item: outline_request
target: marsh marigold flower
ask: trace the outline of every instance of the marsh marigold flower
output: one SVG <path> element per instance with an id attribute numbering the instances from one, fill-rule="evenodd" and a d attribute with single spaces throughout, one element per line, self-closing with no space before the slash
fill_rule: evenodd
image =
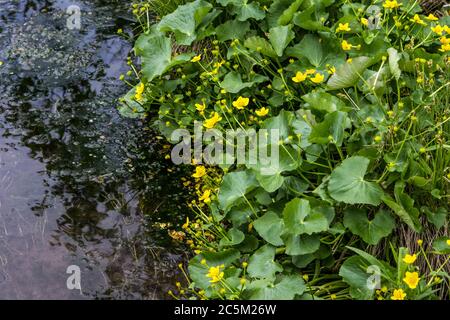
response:
<path id="1" fill-rule="evenodd" d="M 212 129 L 218 122 L 222 120 L 222 117 L 216 112 L 215 111 L 212 115 L 212 117 L 208 119 L 206 119 L 203 125 L 205 127 L 209 129 Z"/>
<path id="2" fill-rule="evenodd" d="M 383 5 L 384 8 L 389 9 L 395 9 L 401 6 L 401 4 L 400 4 L 395 0 L 386 0 L 384 4 Z"/>
<path id="3" fill-rule="evenodd" d="M 432 21 L 436 21 L 440 19 L 438 18 L 434 15 L 431 13 L 426 17 L 426 19 Z"/>
<path id="4" fill-rule="evenodd" d="M 307 77 L 307 74 L 305 73 L 303 73 L 299 71 L 299 72 L 296 73 L 295 77 L 292 78 L 293 81 L 297 83 L 299 83 L 305 81 Z"/>
<path id="5" fill-rule="evenodd" d="M 338 27 L 336 28 L 336 32 L 346 32 L 351 31 L 351 28 L 349 27 L 349 23 L 343 23 L 345 24 L 339 23 Z"/>
<path id="6" fill-rule="evenodd" d="M 196 169 L 195 173 L 191 176 L 195 178 L 200 178 L 204 176 L 206 173 L 206 169 L 205 167 L 200 165 L 201 166 L 197 166 Z"/>
<path id="7" fill-rule="evenodd" d="M 406 272 L 405 276 L 403 279 L 403 281 L 407 284 L 410 289 L 415 289 L 417 286 L 419 282 L 420 278 L 417 272 Z"/>
<path id="8" fill-rule="evenodd" d="M 135 98 L 137 101 L 141 101 L 143 97 L 142 96 L 143 93 L 145 88 L 145 86 L 142 82 L 136 87 L 135 94 Z"/>
<path id="9" fill-rule="evenodd" d="M 199 199 L 199 200 L 204 202 L 207 203 L 211 202 L 211 197 L 210 199 L 211 191 L 212 190 L 205 190 L 203 194 Z"/>
<path id="10" fill-rule="evenodd" d="M 447 245 L 450 246 L 450 240 L 449 238 L 446 242 Z"/>
<path id="11" fill-rule="evenodd" d="M 195 106 L 197 111 L 200 111 L 198 112 L 203 113 L 206 107 L 204 103 L 200 104 L 196 103 Z"/>
<path id="12" fill-rule="evenodd" d="M 442 34 L 445 30 L 442 26 L 438 24 L 439 25 L 437 25 L 433 27 L 431 27 L 431 30 L 435 33 L 441 36 Z"/>
<path id="13" fill-rule="evenodd" d="M 411 264 L 415 262 L 417 258 L 417 255 L 415 254 L 412 255 L 406 254 L 404 258 L 403 257 L 403 262 L 405 262 L 407 264 Z"/>
<path id="14" fill-rule="evenodd" d="M 348 42 L 345 40 L 343 40 L 341 44 L 341 46 L 344 51 L 348 51 L 352 49 L 353 46 Z"/>
<path id="15" fill-rule="evenodd" d="M 323 82 L 324 80 L 324 76 L 321 74 L 320 73 L 316 73 L 314 77 L 310 78 L 310 80 L 314 83 L 318 84 Z"/>
<path id="16" fill-rule="evenodd" d="M 255 112 L 259 117 L 263 117 L 267 115 L 269 113 L 269 109 L 264 107 L 260 108 L 260 109 L 255 111 Z"/>
<path id="17" fill-rule="evenodd" d="M 393 295 L 391 297 L 392 300 L 404 300 L 406 296 L 406 293 L 401 289 L 396 289 L 393 291 Z"/>
<path id="18" fill-rule="evenodd" d="M 209 278 L 211 278 L 210 282 L 212 283 L 216 283 L 220 281 L 223 277 L 225 272 L 221 271 L 221 266 L 217 266 L 215 267 L 210 267 L 208 271 L 207 276 Z"/>
<path id="19" fill-rule="evenodd" d="M 239 96 L 237 100 L 233 101 L 232 105 L 236 108 L 240 110 L 244 109 L 249 103 L 249 98 L 244 97 L 240 96 Z"/>
<path id="20" fill-rule="evenodd" d="M 360 20 L 362 25 L 363 25 L 367 27 L 368 25 L 368 19 L 364 18 L 360 18 L 362 19 Z"/>
<path id="21" fill-rule="evenodd" d="M 197 62 L 201 60 L 201 53 L 200 55 L 194 56 L 191 60 L 191 62 Z"/>
<path id="22" fill-rule="evenodd" d="M 413 18 L 414 19 L 409 19 L 413 22 L 417 24 L 423 25 L 426 26 L 427 24 L 422 20 L 418 14 L 415 14 Z"/>

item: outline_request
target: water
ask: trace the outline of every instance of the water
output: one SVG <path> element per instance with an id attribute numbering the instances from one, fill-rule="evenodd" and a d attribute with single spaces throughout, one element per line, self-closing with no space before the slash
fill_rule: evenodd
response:
<path id="1" fill-rule="evenodd" d="M 141 121 L 122 119 L 116 111 L 117 99 L 129 88 L 117 78 L 127 71 L 126 58 L 131 49 L 130 42 L 115 34 L 119 26 L 131 35 L 127 1 L 16 0 L 0 0 L 0 61 L 5 62 L 0 68 L 0 299 L 90 299 L 94 298 L 141 299 L 160 299 L 180 276 L 176 265 L 185 258 L 182 249 L 167 236 L 168 228 L 179 223 L 184 212 L 182 187 L 179 181 L 180 172 L 164 159 L 163 147 Z M 73 3 L 81 7 L 81 30 L 68 30 L 66 26 L 66 8 Z M 68 289 L 66 269 L 71 265 L 80 266 L 82 292 Z"/>

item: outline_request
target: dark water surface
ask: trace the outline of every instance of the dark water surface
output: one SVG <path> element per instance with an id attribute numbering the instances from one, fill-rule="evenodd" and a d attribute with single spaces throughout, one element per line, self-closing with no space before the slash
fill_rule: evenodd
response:
<path id="1" fill-rule="evenodd" d="M 119 26 L 129 33 L 132 25 L 128 12 L 129 1 L 0 0 L 0 82 L 0 299 L 28 299 L 131 298 L 154 299 L 163 298 L 179 274 L 176 265 L 185 257 L 167 235 L 166 223 L 178 223 L 182 212 L 183 196 L 175 168 L 171 168 L 153 134 L 145 131 L 139 121 L 120 118 L 116 110 L 117 100 L 128 88 L 118 80 L 119 75 L 127 71 L 126 58 L 131 48 L 129 41 L 115 35 Z M 81 8 L 81 30 L 70 30 L 66 27 L 67 7 L 74 4 Z M 66 269 L 71 265 L 80 266 L 82 292 L 68 289 Z"/>

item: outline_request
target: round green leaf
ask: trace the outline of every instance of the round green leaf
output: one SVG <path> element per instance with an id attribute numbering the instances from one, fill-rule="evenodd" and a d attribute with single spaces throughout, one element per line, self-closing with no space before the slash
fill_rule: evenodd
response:
<path id="1" fill-rule="evenodd" d="M 395 221 L 391 215 L 386 210 L 380 210 L 375 216 L 373 220 L 369 220 L 364 209 L 356 208 L 348 208 L 344 214 L 344 225 L 353 233 L 361 237 L 367 244 L 375 245 L 384 237 L 389 235 L 395 227 Z"/>
<path id="2" fill-rule="evenodd" d="M 364 204 L 379 205 L 384 192 L 379 185 L 373 182 L 369 182 L 364 180 L 365 175 L 370 161 L 367 158 L 359 156 L 354 156 L 343 161 L 341 165 L 334 170 L 331 175 L 328 186 L 328 190 L 331 197 L 335 200 L 350 204 L 354 204 L 359 203 Z"/>

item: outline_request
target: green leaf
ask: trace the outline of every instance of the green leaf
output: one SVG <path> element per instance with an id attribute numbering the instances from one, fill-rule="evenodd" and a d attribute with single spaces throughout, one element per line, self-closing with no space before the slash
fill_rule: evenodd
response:
<path id="1" fill-rule="evenodd" d="M 253 36 L 246 39 L 244 43 L 244 46 L 251 50 L 256 52 L 260 52 L 261 54 L 274 58 L 278 57 L 277 56 L 277 54 L 269 42 L 265 39 L 261 37 L 257 36 Z"/>
<path id="2" fill-rule="evenodd" d="M 296 0 L 286 9 L 283 12 L 278 19 L 277 23 L 279 24 L 277 25 L 285 25 L 289 24 L 292 20 L 294 16 L 294 15 L 298 10 L 303 1 L 304 0 Z"/>
<path id="3" fill-rule="evenodd" d="M 277 144 L 273 146 L 278 150 L 278 158 L 273 154 L 267 157 L 266 161 L 262 161 L 261 154 L 257 155 L 257 159 L 250 157 L 254 164 L 248 163 L 247 166 L 255 171 L 256 175 L 256 178 L 263 188 L 268 192 L 274 192 L 282 186 L 284 182 L 283 172 L 295 170 L 299 165 L 299 160 L 300 158 L 299 151 L 287 146 L 281 147 Z M 272 151 L 272 145 L 268 145 L 264 147 Z M 263 147 L 259 144 L 259 148 Z"/>
<path id="4" fill-rule="evenodd" d="M 334 169 L 329 180 L 328 189 L 330 196 L 335 200 L 350 204 L 355 204 L 359 203 L 364 204 L 379 205 L 384 192 L 378 184 L 374 182 L 369 182 L 364 180 L 370 160 L 360 156 L 354 156 L 344 160 L 341 165 Z"/>
<path id="5" fill-rule="evenodd" d="M 315 5 L 311 5 L 308 9 L 302 11 L 295 14 L 293 20 L 294 24 L 306 30 L 317 31 L 326 31 L 330 28 L 325 27 L 321 21 L 321 20 L 326 21 L 328 14 L 321 11 L 317 10 Z"/>
<path id="6" fill-rule="evenodd" d="M 450 244 L 447 242 L 450 241 L 450 237 L 444 236 L 445 237 L 440 237 L 434 240 L 433 245 L 433 249 L 437 251 L 440 254 L 450 254 Z"/>
<path id="7" fill-rule="evenodd" d="M 426 207 L 422 209 L 425 213 L 427 217 L 428 221 L 429 221 L 439 229 L 445 225 L 447 221 L 448 212 L 447 211 L 444 207 L 440 207 L 433 211 L 430 208 Z"/>
<path id="8" fill-rule="evenodd" d="M 269 243 L 275 246 L 282 246 L 283 242 L 280 236 L 284 230 L 284 223 L 282 219 L 275 213 L 269 210 L 265 215 L 255 220 L 253 224 L 255 229 L 262 238 Z"/>
<path id="9" fill-rule="evenodd" d="M 246 21 L 247 22 L 243 22 L 236 20 L 230 20 L 216 27 L 215 31 L 217 37 L 219 41 L 223 42 L 227 40 L 241 39 L 242 40 L 247 32 L 248 32 L 250 27 L 250 23 Z"/>
<path id="10" fill-rule="evenodd" d="M 248 269 L 247 270 L 250 277 L 259 278 L 271 279 L 275 279 L 275 274 L 284 270 L 281 265 L 274 261 L 276 249 L 272 245 L 267 244 L 257 250 L 249 259 Z"/>
<path id="11" fill-rule="evenodd" d="M 291 124 L 294 121 L 295 117 L 293 113 L 289 111 L 282 109 L 278 115 L 274 117 L 269 118 L 264 121 L 262 127 L 263 129 L 267 129 L 269 132 L 273 129 L 275 129 L 279 131 L 279 138 L 284 140 L 285 139 L 289 137 Z"/>
<path id="12" fill-rule="evenodd" d="M 134 87 L 123 97 L 123 101 L 121 104 L 118 108 L 118 109 L 120 113 L 123 117 L 132 118 L 139 118 L 144 116 L 144 109 L 141 104 L 136 101 L 134 97 L 135 97 L 136 91 L 136 87 Z"/>
<path id="13" fill-rule="evenodd" d="M 313 66 L 318 67 L 321 65 L 323 58 L 323 48 L 319 38 L 317 36 L 310 34 L 306 34 L 300 42 L 294 46 L 287 49 L 287 54 L 291 56 L 295 57 L 299 59 L 304 58 L 308 59 L 308 60 Z"/>
<path id="14" fill-rule="evenodd" d="M 335 72 L 329 79 L 327 83 L 327 88 L 330 90 L 336 90 L 345 88 L 350 87 L 356 84 L 361 78 L 364 71 L 370 66 L 374 63 L 374 59 L 369 58 L 364 56 L 353 58 L 351 63 L 346 62 L 337 67 Z"/>
<path id="15" fill-rule="evenodd" d="M 301 255 L 310 254 L 315 252 L 319 249 L 320 245 L 320 238 L 318 234 L 310 235 L 295 235 L 288 233 L 282 235 L 282 238 L 286 246 L 286 254 L 291 255 Z"/>
<path id="16" fill-rule="evenodd" d="M 256 75 L 253 79 L 253 81 L 245 82 L 242 81 L 241 74 L 237 72 L 233 71 L 231 71 L 225 76 L 223 81 L 220 83 L 220 87 L 226 90 L 231 93 L 237 93 L 244 89 L 245 88 L 252 87 L 254 84 L 263 82 L 267 80 L 268 78 L 264 76 L 260 75 Z"/>
<path id="17" fill-rule="evenodd" d="M 314 212 L 311 208 L 308 200 L 296 198 L 287 203 L 283 211 L 284 222 L 287 232 L 294 235 L 308 234 L 309 235 L 320 232 L 328 230 L 328 221 L 326 217 L 320 212 Z"/>
<path id="18" fill-rule="evenodd" d="M 206 252 L 200 255 L 196 256 L 190 260 L 188 268 L 190 277 L 195 283 L 196 287 L 200 288 L 205 290 L 211 286 L 210 279 L 206 276 L 208 272 L 208 266 L 219 266 L 223 264 L 226 267 L 230 265 L 238 259 L 239 259 L 240 255 L 239 251 L 235 249 L 229 249 L 218 252 Z M 206 259 L 206 265 L 201 264 L 202 259 Z"/>
<path id="19" fill-rule="evenodd" d="M 265 15 L 265 13 L 260 7 L 258 2 L 253 2 L 249 4 L 248 4 L 246 0 L 244 0 L 238 6 L 237 5 L 233 11 L 237 16 L 237 20 L 241 21 L 245 21 L 252 18 L 256 20 L 260 20 L 264 19 Z"/>
<path id="20" fill-rule="evenodd" d="M 244 241 L 245 237 L 244 233 L 238 229 L 235 228 L 231 228 L 227 233 L 227 237 L 222 238 L 220 241 L 219 245 L 222 247 L 226 247 L 238 245 Z"/>
<path id="21" fill-rule="evenodd" d="M 295 37 L 294 32 L 290 29 L 293 29 L 291 25 L 287 26 L 282 26 L 274 27 L 269 30 L 269 40 L 277 55 L 280 57 L 283 55 L 284 50 L 287 46 L 294 38 Z"/>
<path id="22" fill-rule="evenodd" d="M 397 80 L 400 78 L 401 72 L 399 65 L 400 56 L 398 52 L 395 48 L 389 48 L 387 51 L 389 55 L 389 67 L 392 74 Z"/>
<path id="23" fill-rule="evenodd" d="M 394 190 L 395 200 L 390 197 L 391 196 L 385 195 L 381 200 L 388 206 L 409 226 L 415 231 L 418 232 L 421 230 L 421 224 L 419 218 L 419 210 L 414 207 L 414 200 L 410 197 L 404 192 L 405 183 L 401 181 L 397 181 L 395 185 Z"/>
<path id="24" fill-rule="evenodd" d="M 191 45 L 196 38 L 196 28 L 211 9 L 213 7 L 209 2 L 201 0 L 197 0 L 186 4 L 178 6 L 176 10 L 162 18 L 158 25 L 158 29 L 163 32 L 169 31 L 174 32 L 177 43 L 181 45 Z"/>
<path id="25" fill-rule="evenodd" d="M 306 289 L 306 286 L 302 278 L 298 275 L 288 275 L 286 276 L 282 276 L 280 280 L 273 284 L 267 281 L 261 280 L 253 281 L 249 286 L 248 290 L 250 293 L 248 299 L 253 300 L 290 300 L 294 299 L 296 295 L 302 295 Z"/>
<path id="26" fill-rule="evenodd" d="M 344 262 L 339 271 L 339 275 L 343 278 L 343 281 L 347 283 L 350 287 L 350 294 L 352 298 L 360 300 L 369 300 L 373 298 L 374 290 L 369 288 L 368 284 L 368 280 L 371 274 L 366 272 L 366 270 L 369 265 L 362 257 L 354 256 L 349 258 Z"/>
<path id="27" fill-rule="evenodd" d="M 334 95 L 328 93 L 322 90 L 318 91 L 311 91 L 310 93 L 306 94 L 301 97 L 307 104 L 304 106 L 318 111 L 330 113 L 337 111 L 349 111 L 350 109 L 343 101 Z"/>
<path id="28" fill-rule="evenodd" d="M 384 237 L 389 235 L 395 227 L 395 221 L 387 211 L 381 210 L 375 214 L 374 220 L 369 220 L 365 210 L 361 208 L 349 208 L 344 213 L 344 224 L 352 233 L 361 237 L 367 244 L 375 245 Z"/>
<path id="29" fill-rule="evenodd" d="M 248 192 L 259 186 L 255 178 L 254 174 L 247 170 L 248 171 L 243 171 L 227 173 L 224 177 L 221 185 L 218 198 L 220 206 L 227 213 L 231 207 L 238 204 L 236 200 L 242 200 Z"/>
<path id="30" fill-rule="evenodd" d="M 348 118 L 346 112 L 336 111 L 335 112 L 329 113 L 325 115 L 324 121 L 313 126 L 312 130 L 309 136 L 308 141 L 312 143 L 327 144 L 331 142 L 336 144 L 337 146 L 341 146 L 343 142 L 344 138 L 345 129 L 347 125 Z"/>
<path id="31" fill-rule="evenodd" d="M 147 34 L 143 34 L 136 40 L 135 50 L 137 55 L 141 56 L 142 64 L 142 72 L 147 81 L 151 81 L 156 77 L 161 75 L 171 68 L 179 64 L 189 61 L 193 54 L 183 54 L 173 57 L 172 56 L 172 47 L 171 40 L 163 35 Z"/>

